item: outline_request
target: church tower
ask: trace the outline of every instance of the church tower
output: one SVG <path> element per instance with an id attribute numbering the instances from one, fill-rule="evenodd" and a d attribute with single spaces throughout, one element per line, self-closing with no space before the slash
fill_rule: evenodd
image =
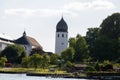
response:
<path id="1" fill-rule="evenodd" d="M 68 27 L 66 23 L 63 18 L 63 16 L 60 21 L 58 23 L 56 27 L 56 35 L 55 48 L 55 54 L 56 52 L 59 56 L 60 55 L 62 51 L 66 49 L 68 45 Z"/>

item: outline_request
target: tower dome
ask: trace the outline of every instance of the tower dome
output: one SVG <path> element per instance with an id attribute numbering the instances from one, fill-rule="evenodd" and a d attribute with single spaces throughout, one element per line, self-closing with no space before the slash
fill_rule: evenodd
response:
<path id="1" fill-rule="evenodd" d="M 68 32 L 68 27 L 66 23 L 63 18 L 63 16 L 60 21 L 58 23 L 56 27 L 56 32 Z"/>

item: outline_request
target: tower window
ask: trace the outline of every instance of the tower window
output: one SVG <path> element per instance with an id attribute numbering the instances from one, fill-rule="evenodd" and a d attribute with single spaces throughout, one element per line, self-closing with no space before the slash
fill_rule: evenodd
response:
<path id="1" fill-rule="evenodd" d="M 64 34 L 62 34 L 62 37 L 64 37 Z"/>
<path id="2" fill-rule="evenodd" d="M 59 38 L 59 33 L 58 36 Z"/>

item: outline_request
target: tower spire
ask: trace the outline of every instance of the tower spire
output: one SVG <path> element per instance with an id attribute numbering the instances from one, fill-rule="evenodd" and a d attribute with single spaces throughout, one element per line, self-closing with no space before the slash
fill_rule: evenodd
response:
<path id="1" fill-rule="evenodd" d="M 55 35 L 56 39 L 55 42 L 56 40 L 55 45 L 55 53 L 58 53 L 56 54 L 61 55 L 61 52 L 67 48 L 68 42 L 68 27 L 66 22 L 64 21 L 63 16 L 63 14 L 61 19 L 56 26 L 56 37 Z"/>
<path id="2" fill-rule="evenodd" d="M 26 36 L 26 31 L 24 29 L 23 36 Z"/>

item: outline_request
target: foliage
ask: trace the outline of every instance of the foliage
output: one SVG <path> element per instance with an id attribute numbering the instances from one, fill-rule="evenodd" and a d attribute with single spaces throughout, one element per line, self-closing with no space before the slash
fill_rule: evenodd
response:
<path id="1" fill-rule="evenodd" d="M 100 71 L 101 70 L 100 66 L 98 62 L 97 63 L 96 61 L 95 66 L 96 71 Z"/>
<path id="2" fill-rule="evenodd" d="M 35 70 L 39 67 L 43 68 L 43 69 L 49 66 L 50 61 L 50 57 L 46 54 L 41 55 L 37 53 L 35 53 L 30 56 L 26 57 L 22 59 L 22 66 L 27 68 L 30 67 L 34 67 L 35 69 Z"/>
<path id="3" fill-rule="evenodd" d="M 101 35 L 103 35 L 110 39 L 118 39 L 119 36 L 120 38 L 120 13 L 116 13 L 112 14 L 112 15 L 107 17 L 107 18 L 103 20 L 102 24 L 100 25 L 101 29 L 100 31 Z"/>
<path id="4" fill-rule="evenodd" d="M 92 54 L 95 60 L 98 60 L 102 62 L 102 61 L 107 60 L 113 61 L 114 60 L 118 59 L 119 55 L 119 53 L 117 53 L 117 44 L 115 40 L 110 40 L 106 37 L 99 37 L 99 40 L 98 38 L 94 47 L 94 54 Z M 112 57 L 111 58 L 111 56 L 112 56 Z"/>
<path id="5" fill-rule="evenodd" d="M 85 69 L 85 71 L 96 71 L 96 69 L 92 66 L 87 66 Z"/>
<path id="6" fill-rule="evenodd" d="M 22 64 L 21 62 L 22 67 L 29 68 L 27 67 L 31 67 L 29 65 L 30 61 L 30 57 L 25 57 L 23 58 L 22 59 Z"/>
<path id="7" fill-rule="evenodd" d="M 86 39 L 88 46 L 88 47 L 90 51 L 90 55 L 93 59 L 94 55 L 95 54 L 96 54 L 95 50 L 96 40 L 97 40 L 99 36 L 99 32 L 100 28 L 88 28 L 88 30 L 86 34 Z"/>
<path id="8" fill-rule="evenodd" d="M 70 38 L 69 41 L 69 47 L 73 47 L 74 50 L 76 46 L 76 38 Z"/>
<path id="9" fill-rule="evenodd" d="M 49 66 L 50 61 L 50 57 L 46 54 L 43 54 L 42 57 L 41 66 L 44 70 L 44 68 Z"/>
<path id="10" fill-rule="evenodd" d="M 5 57 L 1 57 L 0 62 L 0 66 L 4 67 L 5 66 L 5 62 L 7 62 L 7 58 Z"/>
<path id="11" fill-rule="evenodd" d="M 35 70 L 39 67 L 38 66 L 42 63 L 42 59 L 43 59 L 41 55 L 37 54 L 32 54 L 34 55 L 30 56 L 30 64 L 34 66 Z"/>
<path id="12" fill-rule="evenodd" d="M 75 50 L 74 61 L 76 62 L 85 61 L 83 60 L 89 58 L 89 53 L 88 46 L 86 42 L 85 38 L 78 34 L 75 38 L 70 38 L 69 43 L 71 44 L 69 46 L 73 48 Z"/>
<path id="13" fill-rule="evenodd" d="M 1 53 L 0 55 L 1 57 L 6 56 L 6 57 L 8 60 L 8 62 L 13 63 L 15 63 L 20 64 L 22 60 L 23 57 L 26 57 L 26 53 L 24 48 L 21 46 L 14 44 L 16 45 L 10 45 L 5 48 Z"/>
<path id="14" fill-rule="evenodd" d="M 35 48 L 33 49 L 32 50 L 30 56 L 36 53 L 41 54 L 43 54 L 45 52 L 41 49 L 43 48 Z"/>
<path id="15" fill-rule="evenodd" d="M 58 63 L 59 58 L 57 54 L 52 54 L 50 57 L 50 63 L 55 65 L 59 64 Z"/>
<path id="16" fill-rule="evenodd" d="M 108 70 L 112 71 L 113 69 L 113 64 L 108 60 L 104 60 L 103 63 L 99 63 L 97 62 L 95 63 L 95 67 L 96 71 L 110 71 Z"/>
<path id="17" fill-rule="evenodd" d="M 101 66 L 101 70 L 104 71 L 112 71 L 113 69 L 113 65 L 112 64 L 108 64 L 104 66 Z"/>
<path id="18" fill-rule="evenodd" d="M 68 72 L 74 71 L 74 64 L 69 61 L 67 61 L 65 65 L 65 70 Z"/>
<path id="19" fill-rule="evenodd" d="M 71 47 L 68 48 L 61 53 L 61 57 L 65 62 L 69 61 L 73 61 L 75 52 L 73 48 Z"/>
<path id="20" fill-rule="evenodd" d="M 119 62 L 120 54 L 120 38 L 119 40 L 120 34 L 120 13 L 116 13 L 112 14 L 111 16 L 109 16 L 105 19 L 103 21 L 100 26 L 100 28 L 92 28 L 88 29 L 88 31 L 86 37 L 87 42 L 89 46 L 89 48 L 91 55 L 90 53 L 91 57 L 95 60 L 93 61 L 100 60 L 98 61 L 103 62 L 105 60 L 115 61 L 118 60 Z"/>

